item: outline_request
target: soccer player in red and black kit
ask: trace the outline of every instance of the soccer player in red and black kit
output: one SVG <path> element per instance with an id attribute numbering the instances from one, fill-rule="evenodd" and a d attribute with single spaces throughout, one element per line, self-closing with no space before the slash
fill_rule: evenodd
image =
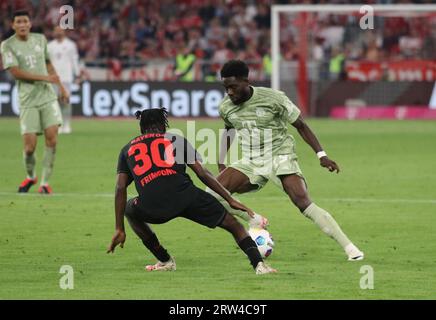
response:
<path id="1" fill-rule="evenodd" d="M 131 140 L 121 151 L 118 162 L 115 200 L 116 230 L 107 252 L 113 252 L 117 245 L 123 247 L 126 237 L 124 226 L 124 214 L 131 227 L 144 244 L 158 260 L 157 264 L 145 266 L 147 271 L 167 271 L 176 270 L 175 261 L 160 243 L 149 224 L 161 224 L 178 217 L 186 218 L 210 228 L 220 227 L 231 233 L 239 246 L 248 257 L 257 274 L 265 274 L 277 271 L 264 263 L 255 243 L 250 237 L 244 227 L 211 195 L 195 186 L 186 171 L 186 165 L 192 169 L 202 182 L 224 198 L 233 209 L 245 211 L 251 215 L 255 213 L 233 198 L 206 168 L 202 165 L 200 156 L 187 140 L 180 136 L 165 132 L 168 126 L 167 111 L 163 108 L 140 111 L 136 112 L 136 116 L 140 121 L 141 135 Z M 134 180 L 138 196 L 127 201 L 127 187 Z"/>

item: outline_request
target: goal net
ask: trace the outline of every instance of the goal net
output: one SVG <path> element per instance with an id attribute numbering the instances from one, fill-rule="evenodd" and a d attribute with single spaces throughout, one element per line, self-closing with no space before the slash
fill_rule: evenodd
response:
<path id="1" fill-rule="evenodd" d="M 396 81 L 397 86 L 387 85 L 374 87 L 368 92 L 357 95 L 351 92 L 346 103 L 393 104 L 402 92 L 401 81 L 413 81 L 434 82 L 436 78 L 436 5 L 273 5 L 271 11 L 272 26 L 271 31 L 271 56 L 272 62 L 271 87 L 285 92 L 298 103 L 304 114 L 313 115 L 323 115 L 323 111 L 318 110 L 324 89 L 333 82 L 342 81 L 364 82 L 368 83 Z M 345 94 L 342 89 L 340 96 Z"/>

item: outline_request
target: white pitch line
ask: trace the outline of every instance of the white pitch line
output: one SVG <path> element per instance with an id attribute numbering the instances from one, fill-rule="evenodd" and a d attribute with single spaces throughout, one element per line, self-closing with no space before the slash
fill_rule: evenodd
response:
<path id="1" fill-rule="evenodd" d="M 406 199 L 402 198 L 398 199 L 388 199 L 366 198 L 316 198 L 320 201 L 341 202 L 356 202 L 379 203 L 394 203 L 427 204 L 436 204 L 436 199 Z M 52 197 L 79 197 L 102 198 L 113 198 L 115 194 L 111 193 L 55 193 L 49 196 Z M 28 197 L 41 197 L 41 195 L 37 193 L 30 193 L 22 194 L 15 192 L 0 192 L 0 196 Z M 279 200 L 287 200 L 287 196 L 283 195 L 284 196 L 261 196 L 262 199 Z M 128 197 L 133 197 L 136 195 L 133 194 Z M 250 197 L 247 195 L 243 195 L 243 197 Z"/>

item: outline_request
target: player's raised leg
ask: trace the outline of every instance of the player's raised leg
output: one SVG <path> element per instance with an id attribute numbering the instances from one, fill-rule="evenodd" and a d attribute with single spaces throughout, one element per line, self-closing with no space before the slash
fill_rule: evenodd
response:
<path id="1" fill-rule="evenodd" d="M 235 217 L 228 213 L 226 213 L 223 220 L 219 226 L 232 234 L 234 238 L 238 245 L 241 249 L 247 256 L 252 266 L 255 270 L 257 274 L 262 274 L 273 273 L 277 272 L 276 270 L 264 263 L 256 244 L 251 238 L 245 229 L 239 221 Z"/>
<path id="2" fill-rule="evenodd" d="M 126 209 L 125 215 L 132 229 L 135 233 L 141 240 L 144 245 L 158 260 L 157 264 L 152 265 L 148 265 L 144 268 L 148 271 L 171 271 L 176 270 L 176 264 L 174 259 L 169 255 L 167 251 L 160 243 L 156 235 L 148 224 L 138 217 L 135 213 L 135 207 L 134 203 L 136 200 L 134 198 L 129 200 L 127 204 Z"/>
<path id="3" fill-rule="evenodd" d="M 35 156 L 35 151 L 37 143 L 37 135 L 34 133 L 23 133 L 23 140 L 24 144 L 23 157 L 24 163 L 27 175 L 19 187 L 18 192 L 25 193 L 29 191 L 30 187 L 37 183 L 37 178 L 35 174 L 35 165 L 36 161 Z"/>
<path id="4" fill-rule="evenodd" d="M 249 178 L 243 173 L 233 168 L 228 167 L 219 174 L 216 179 L 232 194 L 235 193 L 240 193 L 240 194 L 259 189 L 257 185 L 251 184 Z M 238 210 L 231 208 L 229 204 L 219 195 L 215 192 L 209 188 L 207 188 L 206 191 L 214 196 L 225 208 L 228 212 L 235 216 L 237 216 L 244 220 L 248 222 L 250 227 L 265 228 L 268 224 L 268 220 L 264 217 L 258 214 L 256 214 L 253 218 L 249 216 L 246 212 Z"/>
<path id="5" fill-rule="evenodd" d="M 304 180 L 300 176 L 293 174 L 295 175 L 285 175 L 280 177 L 284 189 L 292 201 L 306 217 L 310 219 L 326 234 L 337 241 L 342 246 L 350 261 L 361 260 L 364 258 L 364 254 L 353 244 L 341 229 L 340 227 L 333 217 L 325 210 L 319 207 L 310 200 Z"/>

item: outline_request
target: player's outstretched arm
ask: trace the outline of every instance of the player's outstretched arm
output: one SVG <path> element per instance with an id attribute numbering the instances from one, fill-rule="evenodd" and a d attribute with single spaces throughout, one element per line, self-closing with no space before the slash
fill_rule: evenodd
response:
<path id="1" fill-rule="evenodd" d="M 119 173 L 117 176 L 117 180 L 115 190 L 115 233 L 112 239 L 111 243 L 108 248 L 107 253 L 113 253 L 117 245 L 119 244 L 122 249 L 126 238 L 124 222 L 124 213 L 127 201 L 127 188 L 130 182 L 128 174 L 124 173 Z"/>
<path id="2" fill-rule="evenodd" d="M 55 76 L 51 75 L 45 76 L 47 75 L 40 75 L 31 73 L 23 70 L 16 66 L 11 67 L 7 69 L 12 75 L 15 79 L 19 80 L 28 81 L 44 81 L 52 83 L 56 83 L 59 82 L 59 78 L 56 74 Z"/>
<path id="3" fill-rule="evenodd" d="M 218 182 L 211 172 L 204 167 L 199 161 L 195 161 L 195 163 L 191 164 L 187 164 L 204 184 L 217 193 L 226 200 L 233 209 L 244 211 L 248 213 L 252 217 L 254 217 L 254 212 L 238 201 L 232 197 L 230 193 Z"/>
<path id="4" fill-rule="evenodd" d="M 314 151 L 318 154 L 323 151 L 323 150 L 316 136 L 301 116 L 299 116 L 296 121 L 292 124 L 297 130 L 306 143 L 311 146 Z M 325 153 L 320 155 L 320 166 L 327 168 L 331 172 L 336 171 L 338 174 L 340 170 L 336 162 L 328 158 Z"/>

